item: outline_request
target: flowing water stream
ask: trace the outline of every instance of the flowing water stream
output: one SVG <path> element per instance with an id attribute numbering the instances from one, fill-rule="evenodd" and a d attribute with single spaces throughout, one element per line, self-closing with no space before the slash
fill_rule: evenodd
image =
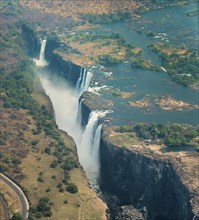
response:
<path id="1" fill-rule="evenodd" d="M 198 124 L 198 109 L 189 109 L 171 110 L 169 111 L 162 109 L 155 103 L 158 98 L 163 98 L 168 97 L 174 100 L 180 101 L 196 105 L 198 104 L 199 95 L 197 90 L 179 85 L 172 81 L 171 77 L 164 71 L 160 72 L 135 68 L 132 68 L 129 61 L 118 64 L 104 67 L 101 66 L 97 67 L 95 66 L 91 69 L 94 74 L 94 82 L 90 90 L 92 91 L 96 91 L 104 97 L 104 99 L 111 100 L 114 104 L 112 108 L 113 112 L 110 116 L 111 124 L 114 125 L 121 125 L 130 124 L 135 122 L 160 123 L 179 123 Z M 198 33 L 198 21 L 197 17 L 188 17 L 185 13 L 197 9 L 197 3 L 193 4 L 184 6 L 171 7 L 164 9 L 155 10 L 145 13 L 137 23 L 130 25 L 123 22 L 116 22 L 108 24 L 103 24 L 99 27 L 99 31 L 103 33 L 116 33 L 121 35 L 126 41 L 142 49 L 144 59 L 151 60 L 153 64 L 160 66 L 162 65 L 160 57 L 147 47 L 157 41 L 165 42 L 170 41 L 172 44 L 184 46 L 185 42 L 188 47 L 192 47 L 196 46 L 196 40 Z M 157 38 L 153 38 L 139 33 L 132 27 L 143 28 L 147 31 L 152 31 L 157 34 Z M 149 105 L 146 107 L 133 107 L 129 105 L 129 103 L 139 101 L 141 100 L 149 100 Z M 131 96 L 124 98 L 112 95 L 118 91 L 131 93 Z M 167 69 L 166 65 L 164 68 Z"/>
<path id="2" fill-rule="evenodd" d="M 90 181 L 91 185 L 98 186 L 98 181 L 100 165 L 99 154 L 99 147 L 102 125 L 99 125 L 99 117 L 104 117 L 105 112 L 96 111 L 91 113 L 86 127 L 82 129 L 81 122 L 81 107 L 83 100 L 79 102 L 79 98 L 85 91 L 90 90 L 102 95 L 104 99 L 111 100 L 114 104 L 112 108 L 113 112 L 109 116 L 111 117 L 113 125 L 120 125 L 134 123 L 134 122 L 181 123 L 197 124 L 198 113 L 198 109 L 187 109 L 180 111 L 166 111 L 155 105 L 148 106 L 147 108 L 135 107 L 130 106 L 129 102 L 145 99 L 146 98 L 153 102 L 157 98 L 162 96 L 164 97 L 168 96 L 174 99 L 193 104 L 198 104 L 198 92 L 194 89 L 182 87 L 171 81 L 170 76 L 164 72 L 160 72 L 136 69 L 132 69 L 130 63 L 124 61 L 123 63 L 105 68 L 101 67 L 98 68 L 94 67 L 89 70 L 81 68 L 78 79 L 74 88 L 73 88 L 64 80 L 58 77 L 49 76 L 48 73 L 40 73 L 40 79 L 43 87 L 46 93 L 50 98 L 54 109 L 56 122 L 59 128 L 67 132 L 76 142 L 79 160 L 85 171 Z M 153 52 L 149 50 L 148 46 L 153 43 L 155 39 L 139 34 L 125 26 L 124 22 L 119 22 L 112 24 L 102 25 L 100 31 L 107 31 L 119 33 L 125 38 L 128 43 L 132 43 L 142 48 L 144 58 L 149 59 L 156 65 L 161 65 L 161 59 Z M 167 25 L 168 35 L 172 39 L 170 31 L 179 24 L 179 16 L 175 15 L 177 8 L 168 8 L 165 16 L 170 17 L 169 21 L 174 23 Z M 45 50 L 47 39 L 42 39 L 39 59 L 34 59 L 39 70 L 48 64 L 45 58 Z M 164 10 L 158 10 L 146 14 L 145 20 L 154 19 L 162 14 Z M 113 91 L 122 91 L 131 93 L 132 95 L 126 98 L 112 96 Z M 186 6 L 180 11 L 183 13 L 183 19 L 192 19 L 184 15 L 187 11 Z M 92 88 L 89 87 L 92 77 L 94 77 Z M 152 17 L 151 13 L 156 13 Z M 173 16 L 176 20 L 172 20 Z"/>
<path id="3" fill-rule="evenodd" d="M 104 115 L 102 112 L 96 111 L 91 112 L 89 118 L 88 122 L 85 128 L 82 128 L 81 123 L 81 103 L 83 102 L 83 98 L 79 103 L 79 97 L 88 89 L 90 82 L 92 78 L 92 73 L 85 69 L 81 68 L 80 74 L 74 89 L 67 82 L 67 81 L 59 77 L 50 76 L 47 72 L 40 71 L 40 80 L 44 89 L 46 93 L 49 97 L 52 103 L 55 114 L 55 119 L 59 129 L 66 131 L 70 136 L 72 136 L 76 144 L 77 148 L 78 155 L 80 163 L 83 167 L 86 173 L 90 183 L 93 188 L 98 189 L 98 180 L 100 167 L 99 152 L 99 148 L 101 133 L 102 125 L 98 123 L 98 119 Z M 47 62 L 44 57 L 46 44 L 46 39 L 41 41 L 41 46 L 39 60 L 35 60 L 38 70 L 47 65 Z"/>

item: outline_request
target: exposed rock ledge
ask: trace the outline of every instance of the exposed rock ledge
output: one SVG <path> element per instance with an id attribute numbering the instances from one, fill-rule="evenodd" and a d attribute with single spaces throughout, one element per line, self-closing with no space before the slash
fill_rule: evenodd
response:
<path id="1" fill-rule="evenodd" d="M 142 108 L 149 107 L 153 105 L 159 106 L 162 110 L 171 111 L 179 111 L 188 110 L 199 109 L 199 107 L 198 105 L 185 102 L 178 100 L 172 99 L 171 97 L 167 96 L 162 96 L 158 97 L 154 100 L 149 99 L 148 97 L 144 97 L 143 99 L 135 101 L 129 101 L 128 104 L 133 107 L 138 107 Z"/>
<path id="2" fill-rule="evenodd" d="M 178 220 L 191 220 L 196 213 L 199 206 L 198 181 L 198 153 L 194 152 L 172 152 L 164 151 L 161 146 L 152 145 L 136 144 L 128 142 L 128 137 L 125 137 L 123 133 L 116 133 L 109 127 L 105 127 L 103 130 L 103 134 L 100 147 L 101 167 L 101 181 L 100 183 L 102 191 L 107 195 L 107 202 L 111 212 L 112 220 L 122 212 L 122 206 L 132 205 L 141 212 L 143 213 L 143 219 L 155 220 L 159 219 Z M 126 216 L 129 212 L 124 212 Z M 132 219 L 127 217 L 124 219 Z"/>
<path id="3" fill-rule="evenodd" d="M 110 110 L 113 105 L 113 102 L 110 100 L 106 100 L 102 99 L 102 97 L 91 92 L 86 91 L 86 92 L 82 93 L 84 94 L 80 97 L 80 101 L 82 99 L 84 99 L 82 103 L 82 125 L 85 126 L 87 124 L 90 112 L 92 111 L 99 110 Z M 103 121 L 107 119 L 105 118 L 103 118 Z"/>

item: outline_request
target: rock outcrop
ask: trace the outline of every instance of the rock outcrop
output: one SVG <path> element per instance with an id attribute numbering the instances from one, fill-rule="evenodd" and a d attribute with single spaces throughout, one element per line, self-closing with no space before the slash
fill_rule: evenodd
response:
<path id="1" fill-rule="evenodd" d="M 60 75 L 62 77 L 68 81 L 74 87 L 79 77 L 80 73 L 81 67 L 75 64 L 70 62 L 71 61 L 66 60 L 62 57 L 55 53 L 54 52 L 51 56 L 51 60 L 49 66 L 49 70 L 50 68 L 51 72 L 56 71 L 56 74 Z"/>
<path id="2" fill-rule="evenodd" d="M 158 154 L 156 154 L 149 149 L 147 150 L 137 149 L 122 147 L 112 143 L 109 139 L 109 134 L 104 129 L 100 149 L 101 167 L 100 186 L 102 191 L 105 195 L 111 213 L 112 219 L 115 219 L 115 211 L 118 217 L 118 207 L 120 210 L 122 206 L 127 205 L 128 207 L 132 205 L 146 216 L 145 219 L 154 220 L 160 219 L 177 220 L 185 220 L 192 219 L 194 215 L 194 205 L 192 200 L 191 202 L 191 197 L 193 197 L 193 193 L 184 185 L 175 168 L 174 161 L 171 162 L 167 156 L 162 157 Z M 120 219 L 128 219 L 127 217 Z"/>
<path id="3" fill-rule="evenodd" d="M 83 93 L 84 94 L 80 97 L 80 101 L 82 99 L 84 99 L 82 103 L 82 126 L 85 127 L 88 121 L 89 115 L 91 111 L 100 110 L 98 111 L 110 110 L 113 105 L 113 102 L 110 100 L 106 100 L 102 99 L 102 97 L 91 92 L 87 91 Z M 105 118 L 99 120 L 102 122 L 106 121 L 106 116 Z"/>

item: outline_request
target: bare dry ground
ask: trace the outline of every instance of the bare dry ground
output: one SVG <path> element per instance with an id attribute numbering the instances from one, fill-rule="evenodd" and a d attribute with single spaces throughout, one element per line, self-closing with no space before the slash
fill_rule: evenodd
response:
<path id="1" fill-rule="evenodd" d="M 7 220 L 9 217 L 8 212 L 7 205 L 5 201 L 1 195 L 0 196 L 0 206 L 1 220 Z"/>
<path id="2" fill-rule="evenodd" d="M 12 214 L 13 214 L 20 211 L 20 203 L 17 193 L 15 192 L 8 186 L 2 181 L 1 180 L 0 189 L 0 194 L 1 194 L 3 198 L 6 202 L 8 209 L 9 215 L 11 218 Z M 5 211 L 2 205 L 1 207 L 2 211 L 2 217 L 4 214 L 3 212 Z"/>
<path id="3" fill-rule="evenodd" d="M 32 9 L 36 9 L 41 10 L 46 13 L 53 14 L 57 15 L 58 14 L 62 16 L 71 17 L 75 20 L 78 20 L 80 15 L 83 14 L 104 14 L 113 13 L 119 11 L 131 11 L 138 7 L 138 3 L 135 2 L 137 1 L 131 0 L 74 0 L 59 0 L 61 1 L 45 0 L 42 1 L 38 0 L 30 1 L 24 0 L 20 0 L 21 5 Z"/>

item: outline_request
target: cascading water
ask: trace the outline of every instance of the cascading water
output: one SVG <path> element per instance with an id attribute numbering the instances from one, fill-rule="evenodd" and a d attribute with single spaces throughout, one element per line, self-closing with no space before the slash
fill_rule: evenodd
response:
<path id="1" fill-rule="evenodd" d="M 90 180 L 94 185 L 94 187 L 98 187 L 99 181 L 98 183 L 100 171 L 100 156 L 99 151 L 101 136 L 102 128 L 102 124 L 99 124 L 97 128 L 95 134 L 93 143 L 91 153 L 91 165 L 92 163 L 91 172 Z"/>
<path id="2" fill-rule="evenodd" d="M 78 100 L 75 91 L 71 88 L 61 79 L 56 81 L 50 80 L 47 76 L 43 75 L 40 78 L 42 85 L 45 90 L 46 94 L 50 97 L 54 109 L 56 122 L 59 128 L 65 131 L 74 138 L 77 147 L 78 155 L 80 163 L 83 167 L 92 186 L 98 188 L 98 181 L 100 166 L 99 153 L 99 149 L 102 125 L 98 125 L 98 117 L 104 115 L 100 112 L 94 111 L 90 113 L 89 119 L 84 131 L 81 127 L 80 118 L 77 124 L 76 118 L 77 116 L 75 112 L 78 106 Z M 79 104 L 81 106 L 82 99 Z"/>
<path id="3" fill-rule="evenodd" d="M 81 125 L 81 109 L 82 103 L 84 99 L 78 102 L 79 98 L 88 88 L 93 75 L 92 73 L 82 68 L 80 72 L 80 75 L 75 87 L 76 88 L 71 88 L 67 83 L 67 82 L 57 76 L 55 80 L 54 76 L 50 78 L 44 73 L 40 75 L 40 79 L 43 87 L 46 93 L 50 98 L 54 109 L 56 122 L 59 128 L 65 131 L 72 136 L 76 144 L 80 163 L 83 167 L 87 175 L 92 186 L 98 188 L 98 181 L 100 166 L 99 153 L 99 149 L 101 133 L 102 125 L 99 126 L 98 117 L 102 117 L 103 114 L 100 112 L 94 111 L 90 113 L 89 120 L 84 131 Z M 45 52 L 46 40 L 44 39 L 41 44 L 40 54 L 38 63 L 36 62 L 37 66 L 42 67 L 46 65 L 45 56 L 44 57 Z"/>
<path id="4" fill-rule="evenodd" d="M 41 39 L 41 46 L 40 50 L 39 59 L 34 59 L 34 60 L 36 64 L 36 66 L 41 67 L 43 67 L 49 64 L 47 62 L 45 59 L 45 51 L 47 40 L 45 37 L 42 41 Z"/>
<path id="5" fill-rule="evenodd" d="M 88 90 L 90 83 L 92 79 L 93 75 L 92 73 L 85 69 L 81 68 L 80 73 L 80 75 L 77 81 L 75 88 L 77 95 L 78 93 L 79 98 L 83 93 L 84 92 Z"/>
<path id="6" fill-rule="evenodd" d="M 82 88 L 82 93 L 88 90 L 89 86 L 93 76 L 93 74 L 87 70 L 84 75 L 83 87 Z"/>
<path id="7" fill-rule="evenodd" d="M 79 92 L 82 80 L 83 70 L 83 68 L 81 68 L 80 73 L 80 75 L 78 79 L 75 87 L 75 90 L 78 94 Z"/>
<path id="8" fill-rule="evenodd" d="M 93 111 L 89 114 L 89 119 L 84 132 L 82 138 L 80 145 L 78 149 L 79 157 L 80 162 L 84 168 L 91 184 L 93 186 L 97 186 L 98 184 L 99 170 L 100 166 L 99 155 L 99 146 L 100 142 L 101 132 L 102 125 L 98 125 L 98 116 L 97 112 Z"/>
<path id="9" fill-rule="evenodd" d="M 85 99 L 81 99 L 79 103 L 78 101 L 78 107 L 76 121 L 78 123 L 81 125 L 82 119 L 82 103 L 84 100 Z"/>

